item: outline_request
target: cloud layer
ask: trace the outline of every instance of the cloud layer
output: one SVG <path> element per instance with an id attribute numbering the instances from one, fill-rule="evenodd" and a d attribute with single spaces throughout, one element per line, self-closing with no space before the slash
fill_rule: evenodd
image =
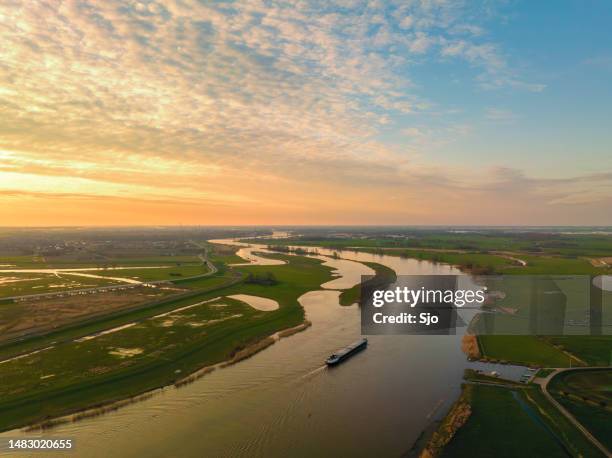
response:
<path id="1" fill-rule="evenodd" d="M 110 1 L 3 2 L 0 7 L 0 217 L 4 225 L 70 224 L 283 223 L 570 223 L 579 215 L 589 215 L 593 223 L 604 223 L 599 210 L 610 203 L 612 177 L 605 175 L 539 179 L 525 176 L 521 171 L 499 168 L 477 170 L 438 163 L 427 150 L 466 131 L 464 125 L 419 126 L 446 108 L 431 100 L 411 72 L 428 63 L 458 63 L 471 73 L 474 90 L 505 88 L 528 92 L 544 91 L 543 84 L 527 81 L 514 71 L 500 46 L 489 39 L 479 19 L 489 14 L 486 3 L 425 0 L 389 4 L 375 1 L 283 2 L 249 0 L 235 2 L 167 1 Z M 490 120 L 508 122 L 515 118 L 511 111 L 492 107 L 485 116 Z M 384 136 L 397 131 L 402 141 L 390 141 Z M 399 121 L 407 118 L 414 120 L 409 128 Z"/>

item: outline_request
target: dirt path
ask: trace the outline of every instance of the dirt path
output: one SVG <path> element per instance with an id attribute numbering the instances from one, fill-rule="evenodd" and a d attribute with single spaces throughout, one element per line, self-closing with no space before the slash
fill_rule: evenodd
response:
<path id="1" fill-rule="evenodd" d="M 517 263 L 518 264 L 523 267 L 527 267 L 527 261 L 524 260 L 514 256 L 514 253 L 500 252 L 491 252 L 491 254 L 510 260 Z"/>

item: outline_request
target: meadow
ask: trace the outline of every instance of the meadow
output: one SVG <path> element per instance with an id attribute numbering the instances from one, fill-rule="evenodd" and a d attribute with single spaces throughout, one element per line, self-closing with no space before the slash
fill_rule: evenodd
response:
<path id="1" fill-rule="evenodd" d="M 592 257 L 609 256 L 612 251 L 612 241 L 610 235 L 591 233 L 585 230 L 581 233 L 562 233 L 558 228 L 553 231 L 544 228 L 519 231 L 512 230 L 480 228 L 461 232 L 443 229 L 396 228 L 364 229 L 355 229 L 343 231 L 342 235 L 334 234 L 332 230 L 310 231 L 305 230 L 305 235 L 291 237 L 285 240 L 273 239 L 257 239 L 257 243 L 264 243 L 313 246 L 319 246 L 331 248 L 348 248 L 352 247 L 369 248 L 422 248 L 442 250 L 487 251 L 505 251 L 573 257 L 586 256 Z"/>
<path id="2" fill-rule="evenodd" d="M 475 456 L 536 456 L 559 457 L 575 456 L 596 457 L 602 456 L 568 421 L 557 412 L 539 392 L 537 388 L 508 389 L 503 387 L 475 385 L 468 385 L 463 388 L 468 391 L 471 414 L 466 422 L 457 432 L 444 449 L 441 456 L 446 457 Z"/>
<path id="3" fill-rule="evenodd" d="M 304 320 L 304 313 L 296 298 L 332 279 L 331 270 L 316 259 L 292 256 L 274 255 L 288 263 L 280 266 L 247 266 L 236 268 L 236 273 L 225 277 L 226 282 L 219 284 L 211 278 L 184 281 L 182 285 L 208 289 L 194 289 L 178 298 L 172 297 L 138 309 L 126 311 L 69 327 L 32 339 L 0 348 L 0 353 L 22 356 L 0 363 L 0 375 L 5 383 L 0 390 L 0 429 L 6 429 L 36 422 L 128 397 L 174 383 L 200 368 L 231 359 L 233 355 L 275 332 L 301 324 Z M 234 294 L 249 294 L 279 301 L 280 309 L 268 312 L 258 311 L 244 303 L 225 297 Z M 240 283 L 248 273 L 262 274 L 272 272 L 279 283 L 273 286 Z M 179 312 L 172 311 L 199 304 Z M 212 299 L 210 303 L 200 304 Z"/>
<path id="4" fill-rule="evenodd" d="M 560 351 L 545 340 L 536 336 L 526 335 L 483 335 L 478 338 L 481 351 L 484 357 L 490 359 L 528 365 L 532 365 L 544 367 L 570 367 L 570 357 Z"/>
<path id="5" fill-rule="evenodd" d="M 612 369 L 594 369 L 575 371 L 563 372 L 555 376 L 549 384 L 549 391 L 568 411 L 608 448 L 612 448 Z"/>
<path id="6" fill-rule="evenodd" d="M 147 256 L 112 258 L 87 262 L 70 258 L 55 257 L 49 258 L 38 256 L 0 256 L 0 270 L 25 269 L 50 269 L 50 272 L 0 272 L 0 298 L 32 294 L 55 293 L 62 291 L 126 284 L 128 282 L 113 278 L 114 277 L 143 282 L 171 280 L 207 274 L 208 270 L 199 256 Z M 76 269 L 97 269 L 84 271 Z M 52 269 L 62 269 L 62 271 L 52 271 Z"/>
<path id="7" fill-rule="evenodd" d="M 601 336 L 549 336 L 544 338 L 553 344 L 565 349 L 578 356 L 590 366 L 612 366 L 612 336 L 607 335 Z"/>

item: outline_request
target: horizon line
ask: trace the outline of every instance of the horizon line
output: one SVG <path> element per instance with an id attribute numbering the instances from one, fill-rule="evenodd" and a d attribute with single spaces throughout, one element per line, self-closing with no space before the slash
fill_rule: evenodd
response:
<path id="1" fill-rule="evenodd" d="M 393 228 L 587 228 L 612 229 L 612 225 L 512 225 L 468 224 L 330 224 L 323 223 L 319 224 L 166 224 L 168 225 L 154 224 L 108 225 L 64 225 L 42 226 L 10 226 L 0 225 L 0 229 L 77 229 L 82 228 L 86 229 L 135 228 L 199 228 L 204 227 L 227 228 L 238 228 L 247 227 L 270 228 L 323 227 L 354 228 L 364 227 L 365 228 L 386 227 Z"/>

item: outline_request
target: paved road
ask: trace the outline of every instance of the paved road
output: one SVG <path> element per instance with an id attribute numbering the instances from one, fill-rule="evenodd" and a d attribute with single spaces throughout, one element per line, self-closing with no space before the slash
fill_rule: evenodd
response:
<path id="1" fill-rule="evenodd" d="M 209 270 L 210 271 L 206 273 L 197 277 L 204 277 L 209 276 L 215 274 L 218 270 L 214 264 L 208 259 L 208 251 L 206 248 L 204 254 L 201 254 L 197 256 L 202 260 L 203 264 L 206 264 Z"/>
<path id="2" fill-rule="evenodd" d="M 586 438 L 602 452 L 607 458 L 612 458 L 612 453 L 587 430 L 582 424 L 577 421 L 575 417 L 560 404 L 548 391 L 547 387 L 552 378 L 563 372 L 596 369 L 602 369 L 602 367 L 582 367 L 580 368 L 559 368 L 554 371 L 545 378 L 534 382 L 541 386 L 543 392 L 548 399 L 572 424 L 584 434 Z"/>
<path id="3" fill-rule="evenodd" d="M 473 385 L 500 387 L 506 388 L 514 390 L 515 389 L 526 389 L 530 387 L 527 385 L 511 384 L 499 383 L 480 381 L 473 380 L 469 380 L 462 383 Z"/>

